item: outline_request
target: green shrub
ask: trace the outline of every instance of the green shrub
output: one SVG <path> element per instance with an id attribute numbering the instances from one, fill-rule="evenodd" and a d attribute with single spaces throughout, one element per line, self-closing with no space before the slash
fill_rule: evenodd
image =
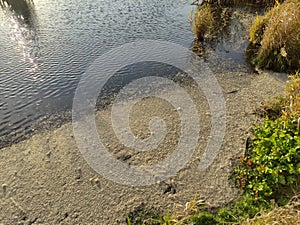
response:
<path id="1" fill-rule="evenodd" d="M 274 121 L 267 118 L 265 119 L 264 124 L 255 128 L 253 140 L 247 156 L 241 159 L 241 166 L 237 167 L 234 172 L 234 177 L 236 178 L 238 186 L 244 190 L 256 199 L 262 198 L 266 199 L 277 198 L 283 194 L 282 189 L 295 185 L 299 182 L 300 168 L 300 142 L 299 129 L 297 126 L 297 121 L 293 118 L 280 117 Z"/>

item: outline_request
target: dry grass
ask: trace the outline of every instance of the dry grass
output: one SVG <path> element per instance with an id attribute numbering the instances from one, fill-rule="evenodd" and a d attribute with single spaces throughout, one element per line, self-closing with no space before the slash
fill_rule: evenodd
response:
<path id="1" fill-rule="evenodd" d="M 274 7 L 263 17 L 257 17 L 253 25 L 250 29 L 250 40 L 253 44 L 260 46 L 254 61 L 260 67 L 273 69 L 279 71 L 296 70 L 300 68 L 300 0 L 286 0 L 283 4 L 278 4 Z"/>
<path id="2" fill-rule="evenodd" d="M 204 37 L 208 30 L 212 29 L 214 26 L 214 19 L 213 6 L 206 4 L 199 7 L 198 8 L 194 13 L 193 15 L 192 11 L 190 17 L 192 23 L 194 35 L 196 40 L 202 41 L 204 38 Z"/>
<path id="3" fill-rule="evenodd" d="M 188 221 L 191 217 L 196 215 L 200 213 L 204 210 L 211 207 L 209 203 L 205 202 L 203 201 L 205 200 L 197 200 L 195 196 L 194 199 L 192 201 L 188 202 L 184 205 L 174 204 L 173 211 L 171 215 L 169 220 L 170 224 L 183 224 Z"/>
<path id="4" fill-rule="evenodd" d="M 274 208 L 273 210 L 267 212 L 261 211 L 258 214 L 258 215 L 251 219 L 247 219 L 239 222 L 216 222 L 221 220 L 216 217 L 213 217 L 215 222 L 209 223 L 207 220 L 205 224 L 221 224 L 250 225 L 293 225 L 300 224 L 300 197 L 299 195 L 292 198 L 289 203 L 283 206 Z M 162 220 L 153 220 L 149 219 L 146 221 L 144 221 L 144 224 L 153 224 L 168 225 L 191 224 L 195 224 L 191 220 L 200 216 L 201 215 L 209 215 L 204 211 L 212 206 L 205 204 L 202 200 L 198 201 L 195 199 L 190 202 L 187 202 L 185 206 L 181 205 L 175 205 L 173 209 L 173 213 L 166 216 L 164 216 Z"/>
<path id="5" fill-rule="evenodd" d="M 197 41 L 203 41 L 204 39 L 208 39 L 213 40 L 217 38 L 220 33 L 228 27 L 230 20 L 230 10 L 227 8 L 223 8 L 217 5 L 209 4 L 204 4 L 200 6 L 199 6 L 194 13 L 192 11 L 190 17 L 193 28 L 195 39 Z"/>
<path id="6" fill-rule="evenodd" d="M 266 26 L 267 20 L 267 18 L 263 16 L 259 16 L 257 15 L 255 20 L 251 27 L 250 28 L 249 33 L 250 39 L 253 44 L 260 44 L 262 40 L 263 34 Z"/>
<path id="7" fill-rule="evenodd" d="M 206 2 L 210 4 L 216 4 L 226 6 L 241 6 L 245 5 L 262 6 L 262 5 L 267 6 L 273 6 L 276 2 L 276 0 L 206 0 L 203 2 Z M 278 0 L 281 2 L 284 0 Z"/>
<path id="8" fill-rule="evenodd" d="M 300 196 L 295 196 L 290 202 L 290 203 L 284 206 L 276 208 L 270 212 L 268 213 L 263 214 L 259 216 L 254 217 L 253 219 L 249 219 L 240 224 L 243 225 L 293 225 L 300 224 Z"/>
<path id="9" fill-rule="evenodd" d="M 222 30 L 226 29 L 230 22 L 230 11 L 232 11 L 231 6 L 242 6 L 250 5 L 259 7 L 266 6 L 273 6 L 276 0 L 206 0 L 193 12 L 191 12 L 190 17 L 195 38 L 196 41 L 202 41 L 205 39 L 215 39 Z M 222 6 L 229 6 L 231 7 L 220 7 Z"/>
<path id="10" fill-rule="evenodd" d="M 300 118 L 300 75 L 297 71 L 295 75 L 291 75 L 290 78 L 287 83 L 285 90 L 285 94 L 281 96 L 276 97 L 276 99 L 270 100 L 264 103 L 264 105 L 259 109 L 255 112 L 263 117 L 267 116 L 271 119 L 275 120 L 277 118 L 281 116 L 284 116 L 288 118 L 294 117 L 295 118 Z M 297 123 L 300 123 L 300 119 L 299 122 Z"/>
<path id="11" fill-rule="evenodd" d="M 282 114 L 288 117 L 293 117 L 300 118 L 300 75 L 298 71 L 296 74 L 296 75 L 290 77 L 290 81 L 289 79 L 288 84 L 286 87 L 285 106 Z"/>

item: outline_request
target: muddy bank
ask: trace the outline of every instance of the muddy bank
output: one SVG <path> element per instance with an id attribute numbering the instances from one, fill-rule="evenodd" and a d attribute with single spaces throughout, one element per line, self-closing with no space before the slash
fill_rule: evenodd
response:
<path id="1" fill-rule="evenodd" d="M 237 157 L 243 154 L 245 144 L 252 122 L 257 122 L 262 119 L 254 115 L 254 110 L 264 101 L 283 92 L 284 82 L 276 77 L 266 73 L 258 74 L 251 74 L 239 72 L 221 73 L 217 78 L 223 90 L 227 109 L 227 124 L 226 135 L 221 150 L 211 166 L 204 172 L 199 172 L 198 167 L 199 161 L 206 146 L 210 129 L 210 121 L 209 108 L 203 94 L 196 90 L 195 86 L 189 85 L 185 87 L 195 101 L 201 123 L 201 134 L 195 154 L 189 164 L 170 179 L 155 185 L 144 187 L 130 187 L 117 184 L 106 179 L 92 170 L 83 158 L 76 144 L 71 123 L 67 123 L 58 128 L 47 130 L 34 135 L 31 138 L 0 150 L 1 166 L 0 182 L 2 189 L 0 196 L 0 223 L 5 224 L 85 224 L 89 223 L 104 224 L 125 224 L 125 215 L 143 204 L 145 208 L 153 208 L 159 211 L 166 211 L 173 208 L 174 203 L 182 205 L 191 200 L 196 193 L 198 198 L 203 198 L 208 203 L 214 206 L 225 204 L 233 200 L 238 196 L 238 192 L 228 178 L 234 162 Z M 150 164 L 159 161 L 172 151 L 172 147 L 176 142 L 176 132 L 168 134 L 170 140 L 155 151 L 144 154 L 130 151 L 118 143 L 109 124 L 110 107 L 98 112 L 96 116 L 99 134 L 103 136 L 105 142 L 110 144 L 109 150 L 114 157 L 131 164 Z M 151 106 L 153 113 L 163 114 L 166 120 L 170 122 L 171 131 L 176 130 L 174 112 L 166 102 L 158 102 L 154 99 L 147 99 L 140 103 L 140 107 Z M 140 128 L 140 123 L 132 122 L 132 129 L 143 135 L 147 133 L 147 129 Z M 139 114 L 138 108 L 133 112 L 138 122 L 146 120 L 145 115 Z M 285 75 L 276 74 L 281 78 Z M 172 90 L 168 90 L 171 95 Z"/>

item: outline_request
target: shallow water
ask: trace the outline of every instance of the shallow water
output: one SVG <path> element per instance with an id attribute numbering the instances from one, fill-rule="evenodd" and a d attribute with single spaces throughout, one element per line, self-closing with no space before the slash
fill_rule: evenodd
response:
<path id="1" fill-rule="evenodd" d="M 3 7 L 0 11 L 0 109 L 0 138 L 13 133 L 14 139 L 30 131 L 32 122 L 45 115 L 60 113 L 71 109 L 74 92 L 81 76 L 92 62 L 100 55 L 117 46 L 136 40 L 144 39 L 167 40 L 191 48 L 193 41 L 193 35 L 190 28 L 189 13 L 192 8 L 189 1 L 149 0 L 89 0 L 85 1 L 75 0 L 34 0 L 34 4 L 30 3 L 24 4 L 12 4 L 18 1 L 10 0 L 11 4 Z M 245 47 L 246 40 L 240 40 L 243 45 L 238 47 L 227 44 L 232 42 L 232 37 L 229 42 L 224 39 L 224 43 L 218 44 L 215 48 L 217 56 L 212 57 L 211 62 L 221 64 L 228 59 L 233 62 L 228 66 L 232 69 L 236 65 L 244 65 L 245 61 L 243 54 Z M 147 67 L 143 66 L 134 70 L 124 70 L 121 76 L 134 76 L 134 73 L 147 72 Z M 155 65 L 156 70 L 164 74 L 167 69 L 161 65 Z"/>

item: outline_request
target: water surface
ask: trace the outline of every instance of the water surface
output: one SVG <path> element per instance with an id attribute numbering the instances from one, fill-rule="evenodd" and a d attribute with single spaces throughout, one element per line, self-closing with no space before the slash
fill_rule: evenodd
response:
<path id="1" fill-rule="evenodd" d="M 0 136 L 4 142 L 11 138 L 17 139 L 32 129 L 31 124 L 38 119 L 46 115 L 57 114 L 70 110 L 74 93 L 80 78 L 90 64 L 100 55 L 117 46 L 133 41 L 143 39 L 149 39 L 170 41 L 191 48 L 193 43 L 193 36 L 189 19 L 189 13 L 192 8 L 189 1 L 180 0 L 176 1 L 164 0 L 88 0 L 84 1 L 78 0 L 34 0 L 33 3 L 14 0 L 7 0 L 9 4 L 5 3 L 0 11 L 0 109 Z M 232 56 L 237 59 L 235 63 L 244 64 L 243 53 L 244 47 L 238 49 L 236 55 L 226 55 L 229 41 L 216 46 L 216 51 L 222 59 L 218 61 L 213 58 L 212 62 L 222 63 L 222 60 Z M 147 72 L 147 67 L 143 65 L 135 70 L 123 70 L 120 76 L 133 76 L 133 73 Z M 157 64 L 155 70 L 165 72 L 169 68 L 161 68 Z M 236 51 L 236 46 L 228 46 Z M 149 71 L 153 71 L 150 66 Z"/>

